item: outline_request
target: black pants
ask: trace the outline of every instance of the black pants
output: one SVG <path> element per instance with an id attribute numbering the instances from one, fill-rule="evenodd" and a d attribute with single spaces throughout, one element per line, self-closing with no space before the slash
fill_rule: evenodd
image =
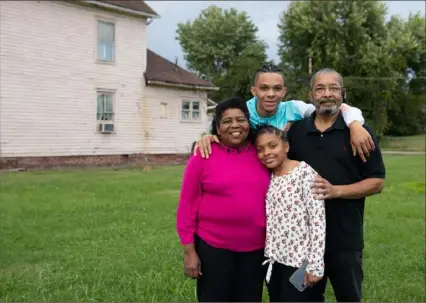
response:
<path id="1" fill-rule="evenodd" d="M 324 278 L 314 286 L 315 296 L 315 301 L 324 303 L 325 299 L 324 295 L 327 283 L 327 278 L 329 279 L 333 288 L 336 299 L 339 302 L 361 302 L 362 296 L 362 282 L 363 278 L 362 259 L 362 251 L 348 251 L 344 252 L 327 252 L 324 257 L 325 265 L 325 273 Z"/>
<path id="2" fill-rule="evenodd" d="M 279 263 L 274 263 L 273 265 L 271 277 L 269 282 L 267 285 L 270 302 L 315 302 L 315 294 L 313 288 L 306 288 L 304 291 L 300 292 L 295 286 L 291 284 L 289 280 L 291 276 L 297 269 L 297 268 L 290 267 Z"/>
<path id="3" fill-rule="evenodd" d="M 228 250 L 215 248 L 209 245 L 199 237 L 195 237 L 195 247 L 201 262 L 201 270 L 202 276 L 197 279 L 197 296 L 199 302 L 260 302 L 262 301 L 263 285 L 265 274 L 265 266 L 261 266 L 264 259 L 264 249 L 251 252 L 233 252 Z"/>

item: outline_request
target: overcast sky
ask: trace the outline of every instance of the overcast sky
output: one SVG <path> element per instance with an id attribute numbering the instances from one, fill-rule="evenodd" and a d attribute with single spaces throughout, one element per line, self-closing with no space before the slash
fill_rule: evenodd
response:
<path id="1" fill-rule="evenodd" d="M 199 13 L 210 5 L 216 5 L 228 9 L 232 7 L 240 11 L 246 11 L 248 15 L 258 27 L 258 36 L 268 44 L 267 52 L 269 59 L 273 59 L 278 63 L 277 50 L 278 33 L 277 26 L 280 13 L 287 8 L 289 1 L 147 1 L 145 2 L 160 15 L 160 19 L 155 19 L 148 27 L 148 47 L 155 52 L 173 62 L 175 61 L 175 56 L 179 58 L 179 65 L 186 67 L 183 56 L 179 43 L 175 40 L 176 34 L 177 24 L 189 20 L 193 20 L 198 17 Z M 424 17 L 425 13 L 425 1 L 386 1 L 388 8 L 388 16 L 393 15 L 399 15 L 404 18 L 407 18 L 410 12 L 420 12 Z"/>

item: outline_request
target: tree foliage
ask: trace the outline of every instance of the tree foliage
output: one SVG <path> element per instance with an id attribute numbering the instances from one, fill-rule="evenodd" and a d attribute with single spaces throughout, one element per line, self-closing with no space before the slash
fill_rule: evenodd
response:
<path id="1" fill-rule="evenodd" d="M 383 2 L 375 1 L 327 1 L 291 2 L 286 11 L 281 14 L 278 26 L 279 32 L 279 56 L 288 79 L 287 84 L 291 95 L 298 96 L 305 94 L 308 83 L 308 56 L 312 57 L 312 72 L 325 67 L 334 68 L 343 75 L 348 93 L 348 103 L 352 103 L 363 110 L 369 124 L 373 126 L 379 137 L 388 131 L 397 134 L 410 134 L 421 130 L 421 100 L 425 93 L 424 80 L 416 78 L 424 76 L 425 58 L 424 42 L 425 38 L 425 19 L 418 14 L 412 15 L 405 21 L 392 15 L 389 22 L 385 22 L 387 8 Z"/>
<path id="2" fill-rule="evenodd" d="M 418 14 L 411 14 L 407 20 L 392 15 L 386 22 L 387 7 L 383 1 L 350 0 L 336 0 L 334 1 L 292 1 L 280 17 L 278 25 L 279 37 L 279 56 L 286 79 L 288 90 L 286 99 L 297 99 L 306 100 L 309 87 L 308 57 L 312 57 L 312 72 L 327 67 L 334 68 L 343 75 L 348 95 L 347 102 L 360 108 L 363 112 L 368 124 L 372 126 L 379 137 L 386 133 L 397 135 L 407 135 L 416 133 L 424 130 L 425 114 L 421 109 L 426 110 L 426 76 L 425 17 Z M 226 97 L 236 95 L 248 99 L 255 70 L 267 60 L 265 43 L 257 38 L 257 28 L 244 11 L 239 13 L 236 9 L 224 10 L 216 6 L 211 6 L 201 12 L 197 19 L 178 25 L 177 36 L 190 69 L 221 88 L 220 92 L 210 95 L 214 100 L 219 101 Z"/>
<path id="3" fill-rule="evenodd" d="M 237 95 L 245 98 L 249 97 L 249 89 L 254 71 L 267 59 L 266 52 L 266 44 L 257 38 L 257 28 L 244 11 L 239 13 L 236 9 L 225 10 L 213 5 L 201 12 L 195 20 L 178 24 L 177 38 L 183 50 L 185 59 L 188 63 L 188 67 L 204 78 L 211 81 L 221 88 L 220 92 L 214 94 L 213 99 L 220 100 L 233 95 Z"/>

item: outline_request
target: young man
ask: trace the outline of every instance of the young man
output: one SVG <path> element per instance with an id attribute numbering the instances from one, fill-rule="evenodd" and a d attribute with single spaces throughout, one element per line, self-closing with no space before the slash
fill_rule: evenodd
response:
<path id="1" fill-rule="evenodd" d="M 325 276 L 314 288 L 316 302 L 323 301 L 328 277 L 333 287 L 337 302 L 360 302 L 362 298 L 362 282 L 363 278 L 362 259 L 362 253 L 364 245 L 363 236 L 363 224 L 365 197 L 380 193 L 384 186 L 385 170 L 380 149 L 370 128 L 363 126 L 373 138 L 376 147 L 365 163 L 358 158 L 352 156 L 350 152 L 350 131 L 345 123 L 340 107 L 346 95 L 341 75 L 332 69 L 324 69 L 317 72 L 313 77 L 309 94 L 311 102 L 315 105 L 317 111 L 309 117 L 295 123 L 288 132 L 288 138 L 290 147 L 289 158 L 308 163 L 320 176 L 312 186 L 318 199 L 325 199 L 326 221 Z"/>
<path id="2" fill-rule="evenodd" d="M 290 100 L 292 101 L 281 102 L 285 96 L 287 91 L 284 76 L 279 68 L 270 64 L 265 64 L 262 68 L 257 71 L 254 78 L 254 83 L 251 90 L 254 97 L 247 103 L 250 114 L 250 121 L 251 127 L 255 127 L 261 124 L 269 124 L 287 131 L 293 122 L 300 120 L 311 115 L 315 110 L 315 106 L 301 101 Z M 352 149 L 354 156 L 358 153 L 364 163 L 369 154 L 374 148 L 374 144 L 370 135 L 363 127 L 364 121 L 361 111 L 357 108 L 342 104 L 341 108 L 344 120 L 350 131 Z M 211 153 L 211 142 L 219 142 L 216 136 L 207 135 L 198 141 L 194 149 L 194 155 L 199 147 L 202 158 L 208 158 Z"/>

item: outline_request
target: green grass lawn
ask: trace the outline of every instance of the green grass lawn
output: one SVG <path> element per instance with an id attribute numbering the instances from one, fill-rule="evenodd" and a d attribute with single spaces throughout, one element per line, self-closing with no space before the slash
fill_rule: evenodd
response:
<path id="1" fill-rule="evenodd" d="M 101 169 L 103 170 L 0 173 L 0 301 L 118 301 L 123 302 L 140 301 L 195 301 L 194 281 L 185 278 L 183 274 L 182 251 L 175 232 L 175 211 L 178 198 L 182 170 L 182 166 L 156 168 L 151 171 Z M 367 200 L 365 227 L 366 239 L 365 260 L 364 300 L 378 302 L 425 301 L 425 156 L 386 156 L 388 177 L 384 193 Z M 333 300 L 329 286 L 328 299 Z"/>
<path id="2" fill-rule="evenodd" d="M 380 145 L 383 150 L 408 151 L 420 151 L 424 152 L 426 144 L 425 138 L 426 140 L 426 134 L 420 134 L 420 135 L 400 137 L 389 137 L 391 136 L 384 137 Z"/>

